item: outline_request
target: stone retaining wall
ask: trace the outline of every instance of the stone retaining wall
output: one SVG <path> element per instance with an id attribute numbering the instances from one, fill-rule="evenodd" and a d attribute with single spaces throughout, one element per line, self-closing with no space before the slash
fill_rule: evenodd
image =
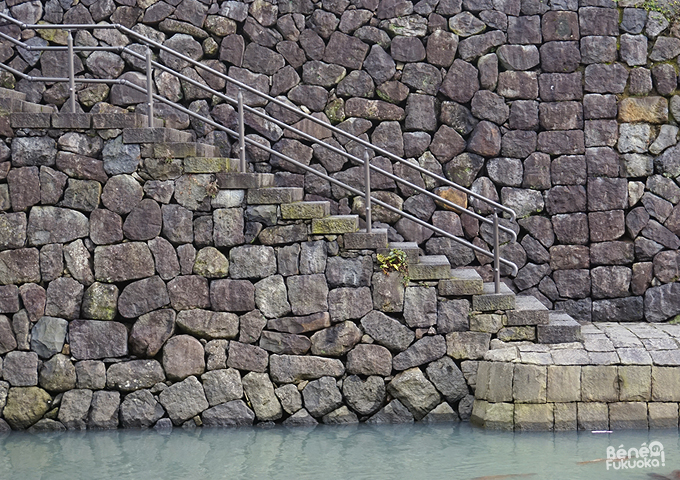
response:
<path id="1" fill-rule="evenodd" d="M 583 321 L 664 321 L 680 313 L 677 290 L 680 202 L 676 116 L 680 115 L 675 62 L 680 48 L 677 30 L 659 12 L 645 11 L 643 0 L 556 0 L 550 1 L 524 0 L 362 0 L 217 2 L 207 0 L 63 2 L 10 0 L 5 3 L 14 17 L 26 22 L 73 23 L 118 22 L 318 116 L 517 210 L 519 242 L 505 247 L 503 253 L 521 267 L 513 286 Z M 491 233 L 467 217 L 441 211 L 430 199 L 377 177 L 372 190 L 384 201 L 488 248 Z M 360 186 L 363 172 L 345 159 L 282 133 L 280 128 L 247 115 L 248 135 L 340 179 Z M 361 212 L 362 200 L 251 148 L 247 154 L 256 171 L 276 171 L 278 184 L 305 187 L 308 199 L 331 199 L 333 213 Z M 375 209 L 374 220 L 390 226 L 390 238 L 419 242 L 430 254 L 446 253 L 453 265 L 475 265 L 489 279 L 489 261 L 388 212 Z M 161 94 L 234 127 L 235 109 L 166 74 L 156 72 L 154 85 Z M 61 52 L 18 52 L 8 44 L 3 44 L 0 60 L 32 75 L 65 76 L 66 63 Z M 143 82 L 134 58 L 99 52 L 81 55 L 75 70 L 80 75 L 119 77 Z M 81 108 L 100 110 L 99 101 L 143 111 L 141 95 L 126 88 L 92 85 L 78 89 Z M 63 105 L 67 97 L 66 85 L 32 84 L 3 75 L 3 84 L 27 93 L 29 101 Z M 192 128 L 199 139 L 219 146 L 223 155 L 232 154 L 231 141 L 211 127 L 158 107 L 169 126 Z M 96 31 L 76 35 L 76 45 L 127 45 L 135 41 L 114 31 Z M 163 55 L 159 60 L 220 91 L 225 82 Z M 372 162 L 432 190 L 439 186 L 379 156 Z M 23 36 L 35 44 L 65 44 L 65 33 L 51 30 Z M 312 132 L 361 157 L 364 149 L 319 127 Z M 246 101 L 292 124 L 300 119 L 247 94 Z M 117 150 L 113 134 L 105 136 L 104 160 Z M 85 148 L 86 154 L 101 158 L 101 146 Z"/>
<path id="2" fill-rule="evenodd" d="M 0 222 L 0 303 L 1 427 L 38 429 L 235 425 L 274 421 L 290 424 L 468 419 L 471 413 L 477 366 L 492 336 L 488 331 L 470 332 L 469 299 L 451 299 L 429 284 L 404 288 L 396 274 L 386 278 L 375 265 L 372 251 L 345 252 L 341 237 L 310 234 L 310 222 L 283 220 L 280 207 L 254 200 L 243 190 L 220 190 L 218 174 L 229 168 L 230 139 L 206 125 L 159 106 L 165 126 L 187 131 L 164 141 L 187 142 L 181 150 L 125 136 L 124 128 L 143 127 L 143 98 L 129 89 L 96 85 L 78 89 L 79 106 L 93 114 L 88 125 L 60 124 L 50 107 L 33 107 L 12 118 L 9 100 L 0 115 Z M 22 22 L 119 22 L 294 104 L 517 210 L 519 242 L 505 247 L 503 254 L 522 266 L 513 286 L 583 320 L 664 321 L 680 313 L 677 290 L 679 231 L 676 108 L 674 60 L 680 51 L 680 42 L 661 16 L 621 2 L 464 1 L 323 1 L 201 3 L 196 0 L 145 2 L 5 2 Z M 490 230 L 378 175 L 372 188 L 378 197 L 488 249 Z M 316 145 L 306 145 L 270 124 L 247 117 L 249 136 L 351 184 L 362 185 L 362 169 Z M 361 213 L 361 199 L 252 148 L 247 153 L 253 171 L 274 173 L 276 186 L 304 188 L 305 200 L 329 200 L 331 213 Z M 446 254 L 453 266 L 472 265 L 488 279 L 489 262 L 416 225 L 375 208 L 374 219 L 389 230 L 390 239 L 415 241 L 429 254 Z M 158 92 L 234 127 L 235 109 L 162 73 L 155 75 Z M 64 76 L 66 63 L 58 51 L 38 55 L 1 44 L 0 59 L 31 75 Z M 77 74 L 143 80 L 133 59 L 101 52 L 81 56 Z M 65 85 L 30 84 L 3 74 L 2 85 L 27 93 L 27 101 L 62 106 L 67 98 Z M 371 162 L 467 206 L 466 199 L 379 156 Z M 115 31 L 77 34 L 76 44 L 128 44 L 131 40 Z M 361 157 L 363 150 L 353 142 L 302 122 L 299 126 Z M 225 89 L 223 82 L 161 54 L 160 60 L 217 89 Z M 36 44 L 65 44 L 64 32 L 49 30 L 23 39 Z M 481 400 L 478 409 L 522 412 L 525 405 Z M 247 96 L 247 101 L 292 124 L 300 119 Z M 495 325 L 501 339 L 502 316 L 478 317 L 476 329 Z M 617 410 L 623 398 L 590 402 L 598 412 Z M 506 341 L 532 335 L 532 328 L 507 333 Z"/>
<path id="3" fill-rule="evenodd" d="M 491 429 L 526 431 L 539 430 L 610 430 L 660 428 L 677 428 L 679 416 L 680 386 L 678 382 L 678 367 L 667 367 L 632 365 L 538 365 L 497 362 L 480 362 L 477 377 L 476 397 L 471 418 L 472 422 Z"/>

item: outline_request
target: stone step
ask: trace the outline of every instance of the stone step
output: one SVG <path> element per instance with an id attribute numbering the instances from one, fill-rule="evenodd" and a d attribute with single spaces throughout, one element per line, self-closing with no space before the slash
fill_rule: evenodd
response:
<path id="1" fill-rule="evenodd" d="M 275 177 L 273 174 L 265 173 L 238 173 L 240 172 L 231 173 L 221 172 L 223 173 L 216 173 L 218 188 L 224 190 L 264 189 L 274 186 L 275 181 Z"/>
<path id="2" fill-rule="evenodd" d="M 355 250 L 370 249 L 384 249 L 388 244 L 388 238 L 387 229 L 379 229 L 373 228 L 369 234 L 365 229 L 360 230 L 357 232 L 349 232 L 343 235 L 344 248 L 348 250 L 355 249 Z"/>
<path id="3" fill-rule="evenodd" d="M 547 344 L 579 342 L 583 341 L 581 330 L 581 325 L 569 315 L 563 312 L 555 311 L 549 313 L 549 320 L 548 324 L 542 325 L 537 325 L 537 337 L 538 343 Z"/>
<path id="4" fill-rule="evenodd" d="M 506 312 L 507 318 L 507 326 L 514 326 L 541 325 L 548 324 L 549 318 L 549 309 L 537 299 L 530 295 L 520 295 L 515 297 L 515 309 Z"/>
<path id="5" fill-rule="evenodd" d="M 10 124 L 12 128 L 31 128 L 42 129 L 51 127 L 51 113 L 38 113 L 16 112 L 10 113 Z"/>
<path id="6" fill-rule="evenodd" d="M 10 89 L 0 87 L 0 98 L 9 98 L 17 100 L 25 101 L 26 99 L 26 95 L 25 93 Z"/>
<path id="7" fill-rule="evenodd" d="M 483 293 L 480 295 L 473 295 L 472 299 L 473 301 L 473 310 L 480 311 L 513 310 L 515 307 L 515 293 L 506 285 L 502 281 L 500 284 L 500 293 L 495 293 L 495 285 L 493 282 L 483 283 Z"/>
<path id="8" fill-rule="evenodd" d="M 293 203 L 281 204 L 281 214 L 283 219 L 290 220 L 323 218 L 330 215 L 330 201 L 303 201 Z"/>
<path id="9" fill-rule="evenodd" d="M 285 204 L 302 201 L 304 196 L 304 189 L 299 187 L 273 187 L 269 188 L 255 188 L 247 191 L 247 202 L 251 205 L 274 204 Z"/>
<path id="10" fill-rule="evenodd" d="M 415 281 L 420 280 L 438 280 L 450 278 L 451 274 L 451 266 L 446 256 L 444 255 L 427 255 L 419 257 L 419 262 L 415 264 L 409 264 L 408 268 L 408 272 L 410 279 Z"/>
<path id="11" fill-rule="evenodd" d="M 89 114 L 83 114 L 39 112 L 28 112 L 22 111 L 20 112 L 12 112 L 10 115 L 10 123 L 13 128 L 37 128 L 42 129 L 47 128 L 70 129 L 90 129 L 92 116 Z"/>
<path id="12" fill-rule="evenodd" d="M 92 115 L 87 113 L 56 113 L 51 116 L 52 127 L 62 129 L 91 129 Z"/>
<path id="13" fill-rule="evenodd" d="M 458 268 L 451 270 L 451 278 L 440 280 L 438 287 L 439 296 L 458 296 L 483 295 L 483 280 L 476 270 L 469 268 Z"/>
<path id="14" fill-rule="evenodd" d="M 418 263 L 421 251 L 416 242 L 389 242 L 386 248 L 378 249 L 377 253 L 384 255 L 390 254 L 390 251 L 394 249 L 404 251 L 407 257 L 407 264 L 412 265 Z"/>
<path id="15" fill-rule="evenodd" d="M 312 222 L 312 235 L 340 234 L 344 234 L 358 231 L 359 227 L 359 215 L 335 215 L 323 218 L 313 219 Z"/>
<path id="16" fill-rule="evenodd" d="M 239 160 L 225 157 L 186 157 L 183 162 L 184 168 L 184 173 L 200 174 L 209 173 L 220 173 L 225 172 L 234 173 L 238 173 L 239 167 Z"/>
<path id="17" fill-rule="evenodd" d="M 148 127 L 148 116 L 140 114 L 126 113 L 100 113 L 96 114 L 92 114 L 92 125 L 94 129 L 102 129 L 106 130 L 111 129 L 142 128 Z M 154 125 L 157 127 L 163 127 L 164 121 L 158 118 L 154 118 Z"/>
<path id="18" fill-rule="evenodd" d="M 245 190 L 249 188 L 266 188 L 274 186 L 274 174 L 270 173 L 227 173 L 223 172 L 217 174 L 217 187 L 222 190 Z"/>
<path id="19" fill-rule="evenodd" d="M 149 157 L 158 158 L 172 158 L 201 157 L 219 157 L 219 149 L 211 145 L 193 142 L 160 142 L 142 146 L 141 152 L 141 156 L 145 158 Z"/>
<path id="20" fill-rule="evenodd" d="M 144 128 L 125 128 L 123 131 L 123 143 L 128 144 L 134 144 L 168 142 L 191 142 L 194 136 L 189 132 L 164 127 L 156 128 L 142 127 Z"/>

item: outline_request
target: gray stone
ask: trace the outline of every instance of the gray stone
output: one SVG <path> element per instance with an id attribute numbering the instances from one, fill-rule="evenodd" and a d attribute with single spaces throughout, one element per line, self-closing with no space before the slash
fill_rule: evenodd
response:
<path id="1" fill-rule="evenodd" d="M 82 389 L 65 391 L 59 410 L 58 419 L 68 430 L 85 430 L 87 425 L 87 418 L 93 395 L 92 390 Z"/>
<path id="2" fill-rule="evenodd" d="M 120 406 L 120 423 L 123 428 L 148 428 L 158 421 L 165 413 L 163 408 L 154 397 L 149 390 L 138 390 L 127 395 Z"/>
<path id="3" fill-rule="evenodd" d="M 277 383 L 289 383 L 301 380 L 311 380 L 325 376 L 341 377 L 345 370 L 344 366 L 340 360 L 313 356 L 270 355 L 270 375 L 273 381 Z"/>
<path id="4" fill-rule="evenodd" d="M 268 355 L 265 350 L 256 346 L 232 341 L 229 346 L 229 354 L 227 362 L 227 366 L 231 368 L 236 368 L 240 370 L 252 371 L 261 373 L 267 369 Z"/>
<path id="5" fill-rule="evenodd" d="M 204 349 L 200 342 L 194 338 L 188 335 L 180 335 L 173 337 L 167 341 L 163 347 L 162 362 L 167 378 L 174 381 L 180 381 L 192 375 L 199 375 L 203 373 L 205 369 Z"/>
<path id="6" fill-rule="evenodd" d="M 100 361 L 90 360 L 80 361 L 75 363 L 76 379 L 76 387 L 83 389 L 100 390 L 105 388 L 106 384 L 106 369 L 104 363 Z"/>
<path id="7" fill-rule="evenodd" d="M 126 362 L 117 363 L 110 366 L 106 374 L 106 384 L 107 388 L 125 392 L 129 392 L 152 387 L 157 383 L 165 381 L 165 375 L 160 363 L 155 360 L 134 360 Z"/>
<path id="8" fill-rule="evenodd" d="M 45 316 L 36 323 L 31 330 L 31 349 L 37 353 L 41 358 L 50 358 L 55 354 L 61 352 L 64 344 L 68 323 L 65 319 Z"/>
<path id="9" fill-rule="evenodd" d="M 425 377 L 420 369 L 416 368 L 412 368 L 396 375 L 392 381 L 387 386 L 387 391 L 407 407 L 416 419 L 420 419 L 426 415 L 431 410 L 440 403 L 441 398 L 432 384 Z"/>
<path id="10" fill-rule="evenodd" d="M 51 243 L 65 243 L 70 242 L 76 239 L 86 237 L 89 231 L 88 220 L 82 213 L 71 210 L 48 206 L 44 207 L 36 207 L 31 208 L 27 229 L 28 242 L 33 245 L 45 245 Z"/>
<path id="11" fill-rule="evenodd" d="M 160 393 L 160 402 L 166 410 L 174 425 L 179 425 L 206 410 L 209 406 L 205 396 L 203 388 L 199 381 L 193 375 L 180 382 L 172 385 Z"/>
<path id="12" fill-rule="evenodd" d="M 311 382 L 302 390 L 302 394 L 305 408 L 313 417 L 320 417 L 327 414 L 341 406 L 342 402 L 342 395 L 336 384 L 336 380 L 331 377 L 325 376 Z"/>
<path id="13" fill-rule="evenodd" d="M 316 333 L 311 338 L 311 350 L 313 355 L 330 356 L 343 356 L 357 344 L 361 338 L 362 334 L 358 327 L 352 321 L 345 321 L 334 326 L 327 328 Z"/>
<path id="14" fill-rule="evenodd" d="M 125 356 L 128 352 L 127 343 L 127 331 L 124 325 L 120 323 L 107 321 L 83 320 L 75 320 L 69 323 L 69 335 L 71 350 L 71 354 L 77 359 L 83 360 Z"/>
<path id="15" fill-rule="evenodd" d="M 151 277 L 128 284 L 123 290 L 119 297 L 118 306 L 119 313 L 126 318 L 134 318 L 169 304 L 170 300 L 165 283 L 156 275 Z"/>
<path id="16" fill-rule="evenodd" d="M 68 319 L 74 319 L 79 317 L 84 288 L 81 284 L 70 278 L 66 277 L 61 277 L 49 283 L 46 294 L 46 299 L 45 314 L 49 316 L 60 317 Z"/>
<path id="17" fill-rule="evenodd" d="M 262 421 L 270 421 L 279 419 L 282 414 L 282 409 L 280 404 L 274 393 L 274 388 L 267 373 L 256 373 L 252 372 L 243 377 L 242 382 L 244 391 L 252 406 L 258 419 Z"/>
<path id="18" fill-rule="evenodd" d="M 255 285 L 255 304 L 265 317 L 270 318 L 276 318 L 284 316 L 292 310 L 288 302 L 287 293 L 283 277 L 276 274 L 259 281 Z"/>
<path id="19" fill-rule="evenodd" d="M 394 357 L 393 365 L 395 370 L 404 370 L 431 362 L 440 358 L 446 354 L 446 341 L 442 335 L 424 337 L 416 342 L 404 351 Z"/>
<path id="20" fill-rule="evenodd" d="M 242 400 L 234 400 L 217 405 L 204 411 L 201 416 L 204 427 L 232 427 L 252 425 L 255 419 L 255 414 L 246 405 Z"/>
<path id="21" fill-rule="evenodd" d="M 52 392 L 62 392 L 76 388 L 76 371 L 74 365 L 65 355 L 57 354 L 42 364 L 39 370 L 39 385 L 46 390 Z"/>
<path id="22" fill-rule="evenodd" d="M 230 250 L 229 258 L 230 264 L 230 274 L 232 278 L 265 278 L 276 273 L 276 259 L 273 247 L 263 246 L 253 246 L 247 245 L 234 248 Z"/>

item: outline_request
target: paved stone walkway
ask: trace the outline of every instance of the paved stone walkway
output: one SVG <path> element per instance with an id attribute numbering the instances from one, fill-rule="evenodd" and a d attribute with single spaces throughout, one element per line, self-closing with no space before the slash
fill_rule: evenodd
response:
<path id="1" fill-rule="evenodd" d="M 584 342 L 547 345 L 536 344 L 525 342 L 514 344 L 505 343 L 495 339 L 491 343 L 489 351 L 485 355 L 483 359 L 493 361 L 509 361 L 521 363 L 541 365 L 637 365 L 680 366 L 680 326 L 662 323 L 629 323 L 600 322 L 581 325 Z"/>

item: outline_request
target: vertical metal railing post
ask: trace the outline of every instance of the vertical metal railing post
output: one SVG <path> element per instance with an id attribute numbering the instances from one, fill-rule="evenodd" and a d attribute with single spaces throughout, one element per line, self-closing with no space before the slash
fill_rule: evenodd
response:
<path id="1" fill-rule="evenodd" d="M 76 98 L 75 79 L 74 56 L 73 39 L 72 35 L 71 30 L 67 30 L 67 35 L 68 63 L 69 86 L 68 86 L 70 98 L 70 105 L 71 113 L 76 113 Z"/>
<path id="2" fill-rule="evenodd" d="M 500 293 L 500 263 L 499 240 L 499 224 L 498 213 L 496 208 L 494 208 L 493 219 L 493 228 L 494 258 L 494 280 L 495 292 L 496 294 Z"/>
<path id="3" fill-rule="evenodd" d="M 244 123 L 243 94 L 241 89 L 239 89 L 237 97 L 238 102 L 239 132 L 239 167 L 241 173 L 246 173 L 247 169 L 246 167 L 245 146 L 245 138 L 244 132 L 245 130 Z"/>
<path id="4" fill-rule="evenodd" d="M 147 45 L 146 52 L 146 83 L 147 95 L 148 117 L 148 124 L 149 128 L 154 128 L 154 115 L 153 92 L 153 85 L 152 72 L 153 74 L 151 49 Z"/>
<path id="5" fill-rule="evenodd" d="M 365 209 L 366 231 L 367 233 L 371 233 L 372 229 L 371 206 L 371 180 L 370 163 L 368 150 L 365 150 L 364 155 L 365 188 Z"/>

